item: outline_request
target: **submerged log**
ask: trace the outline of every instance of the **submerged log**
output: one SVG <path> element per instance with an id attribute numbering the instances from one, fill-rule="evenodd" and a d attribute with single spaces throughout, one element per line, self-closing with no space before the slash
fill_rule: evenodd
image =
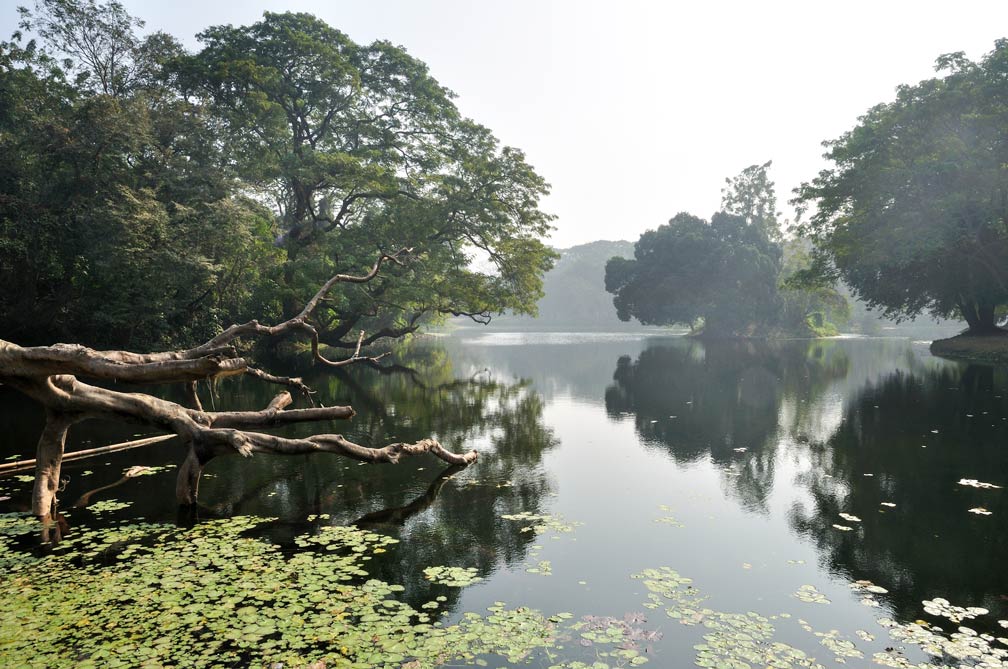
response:
<path id="1" fill-rule="evenodd" d="M 176 434 L 160 435 L 122 442 L 96 448 L 65 452 L 62 458 L 63 463 L 76 460 L 133 449 L 177 438 Z M 22 471 L 36 468 L 36 459 L 30 459 L 0 464 L 0 476 L 9 475 Z"/>
<path id="2" fill-rule="evenodd" d="M 150 425 L 180 438 L 187 451 L 177 478 L 176 495 L 179 504 L 196 504 L 201 471 L 212 458 L 233 453 L 248 457 L 256 453 L 295 455 L 326 452 L 370 463 L 396 463 L 402 456 L 429 453 L 452 465 L 466 466 L 476 460 L 476 451 L 458 454 L 447 451 L 436 440 L 426 439 L 411 444 L 395 443 L 377 449 L 358 445 L 339 434 L 319 434 L 303 438 L 288 438 L 258 431 L 295 423 L 351 419 L 355 412 L 348 406 L 287 409 L 294 401 L 289 391 L 282 391 L 262 410 L 218 412 L 204 410 L 199 400 L 195 381 L 242 374 L 296 389 L 310 400 L 311 392 L 301 379 L 274 375 L 252 366 L 246 358 L 237 355 L 235 347 L 243 337 L 306 336 L 310 342 L 314 362 L 330 368 L 362 362 L 375 363 L 381 356 L 362 356 L 363 330 L 352 356 L 333 361 L 320 354 L 318 332 L 309 320 L 314 310 L 338 282 L 363 283 L 375 278 L 384 262 L 403 264 L 398 254 L 381 255 L 369 272 L 359 276 L 336 274 L 313 296 L 298 315 L 278 325 L 266 326 L 254 321 L 232 326 L 202 345 L 187 350 L 142 354 L 124 351 L 99 351 L 76 345 L 60 344 L 44 347 L 22 347 L 0 339 L 0 381 L 25 394 L 45 406 L 47 421 L 37 447 L 32 510 L 40 518 L 55 517 L 56 501 L 67 433 L 73 424 L 87 419 L 103 419 Z M 85 383 L 78 376 L 107 382 L 186 383 L 191 408 L 144 393 L 125 392 Z"/>

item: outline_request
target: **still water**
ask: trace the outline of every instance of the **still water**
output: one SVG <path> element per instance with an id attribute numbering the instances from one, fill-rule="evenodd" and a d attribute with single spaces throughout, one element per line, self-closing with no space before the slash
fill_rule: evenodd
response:
<path id="1" fill-rule="evenodd" d="M 990 610 L 968 623 L 976 632 L 1007 636 L 997 621 L 1008 619 L 1008 500 L 1004 490 L 959 484 L 961 478 L 1008 486 L 1008 369 L 946 361 L 929 355 L 926 344 L 900 339 L 840 339 L 767 343 L 702 343 L 685 338 L 613 334 L 467 333 L 418 339 L 398 354 L 392 373 L 357 368 L 337 375 L 306 374 L 324 404 L 352 404 L 359 414 L 349 423 L 325 427 L 369 446 L 436 436 L 449 450 L 478 449 L 479 461 L 464 471 L 445 470 L 441 461 L 418 457 L 395 466 L 364 466 L 332 456 L 221 458 L 210 463 L 200 487 L 200 518 L 252 515 L 276 518 L 260 534 L 284 546 L 315 523 L 357 524 L 401 540 L 368 566 L 374 577 L 406 587 L 400 596 L 417 607 L 437 593 L 448 596 L 445 622 L 503 601 L 552 613 L 629 618 L 652 632 L 644 649 L 656 667 L 692 666 L 704 631 L 651 606 L 643 581 L 630 575 L 666 566 L 691 579 L 710 611 L 759 613 L 776 621 L 776 639 L 807 651 L 828 667 L 839 661 L 822 636 L 832 629 L 866 656 L 852 664 L 868 667 L 874 654 L 894 645 L 877 619 L 927 620 L 953 630 L 957 625 L 924 612 L 921 601 L 941 597 L 956 605 Z M 174 471 L 122 481 L 124 467 L 180 462 L 181 446 L 171 443 L 64 466 L 67 487 L 60 498 L 73 523 L 103 522 L 72 506 L 112 499 L 132 503 L 124 513 L 157 522 L 175 523 Z M 30 454 L 42 419 L 33 406 L 5 392 L 0 459 Z M 263 407 L 276 389 L 240 380 L 219 385 L 211 400 L 216 408 Z M 436 565 L 474 567 L 483 579 L 463 588 L 440 588 L 424 579 L 423 568 Z M 112 425 L 93 425 L 73 432 L 70 450 L 131 438 L 135 431 Z M 30 483 L 0 478 L 0 513 L 26 508 Z M 506 515 L 549 514 L 565 530 L 536 535 Z M 564 654 L 590 658 L 590 644 L 572 642 Z M 886 592 L 870 595 L 850 584 L 866 580 Z M 310 434 L 313 426 L 296 426 L 288 434 Z M 927 658 L 910 647 L 906 657 L 915 662 Z"/>

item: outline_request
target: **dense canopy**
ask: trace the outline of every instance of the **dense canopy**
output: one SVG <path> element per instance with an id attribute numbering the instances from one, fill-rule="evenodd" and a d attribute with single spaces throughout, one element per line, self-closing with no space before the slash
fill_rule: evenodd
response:
<path id="1" fill-rule="evenodd" d="M 854 129 L 826 144 L 832 165 L 798 190 L 798 202 L 814 206 L 814 212 L 800 230 L 815 242 L 816 259 L 806 278 L 843 279 L 857 296 L 894 319 L 909 317 L 925 312 L 941 317 L 961 315 L 973 332 L 993 332 L 999 313 L 1008 302 L 1008 155 L 1008 40 L 999 40 L 991 53 L 978 62 L 972 62 L 959 53 L 940 57 L 937 69 L 945 75 L 899 88 L 896 100 L 870 108 Z"/>
<path id="2" fill-rule="evenodd" d="M 764 322 L 767 314 L 774 313 L 781 259 L 781 248 L 769 240 L 762 226 L 747 224 L 744 217 L 721 212 L 714 215 L 710 222 L 685 213 L 678 214 L 668 224 L 643 234 L 635 246 L 634 259 L 613 258 L 606 266 L 606 289 L 615 294 L 614 301 L 619 316 L 623 321 L 633 317 L 645 324 L 683 324 L 692 326 L 701 318 L 708 334 L 746 334 L 754 323 Z"/>
<path id="3" fill-rule="evenodd" d="M 517 149 L 501 146 L 490 130 L 460 115 L 449 92 L 430 75 L 425 64 L 385 41 L 362 46 L 310 14 L 268 14 L 251 26 L 216 26 L 199 34 L 203 49 L 191 55 L 170 35 L 136 33 L 142 25 L 116 3 L 41 0 L 33 11 L 23 11 L 23 27 L 39 40 L 17 35 L 0 46 L 0 192 L 0 272 L 7 288 L 0 295 L 0 335 L 28 343 L 67 339 L 98 345 L 160 347 L 203 340 L 232 320 L 289 318 L 332 273 L 368 267 L 376 253 L 411 247 L 415 262 L 331 297 L 315 315 L 323 342 L 354 348 L 361 328 L 373 339 L 401 336 L 448 314 L 465 314 L 482 321 L 501 311 L 531 312 L 541 294 L 541 277 L 555 256 L 542 242 L 552 220 L 538 205 L 548 186 Z"/>

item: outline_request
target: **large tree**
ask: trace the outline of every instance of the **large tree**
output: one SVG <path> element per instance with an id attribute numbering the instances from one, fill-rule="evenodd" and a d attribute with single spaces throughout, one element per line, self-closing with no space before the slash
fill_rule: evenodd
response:
<path id="1" fill-rule="evenodd" d="M 0 203 L 0 337 L 30 344 L 62 339 L 99 346 L 160 347 L 204 339 L 249 312 L 253 289 L 279 252 L 272 245 L 272 216 L 262 204 L 246 196 L 222 167 L 214 127 L 205 109 L 176 94 L 162 67 L 181 53 L 181 47 L 169 36 L 157 33 L 141 39 L 132 32 L 136 26 L 118 4 L 46 0 L 23 14 L 23 28 L 41 37 L 41 43 L 18 34 L 0 46 Z"/>
<path id="2" fill-rule="evenodd" d="M 993 51 L 976 63 L 957 53 L 939 57 L 936 69 L 945 75 L 898 88 L 896 100 L 872 107 L 853 129 L 825 145 L 832 165 L 796 191 L 798 204 L 814 206 L 814 211 L 800 231 L 815 242 L 814 264 L 805 277 L 814 280 L 843 279 L 856 296 L 896 320 L 926 312 L 938 317 L 962 316 L 973 333 L 997 333 L 997 312 L 1008 303 L 1008 50 L 1008 40 L 998 40 Z"/>
<path id="3" fill-rule="evenodd" d="M 393 269 L 367 285 L 354 285 L 330 296 L 312 315 L 324 343 L 354 349 L 360 327 L 369 330 L 365 342 L 412 333 L 425 322 L 456 313 L 484 321 L 505 310 L 533 312 L 554 255 L 541 241 L 551 220 L 538 206 L 548 187 L 516 148 L 501 147 L 491 131 L 459 115 L 450 92 L 432 79 L 423 63 L 384 41 L 360 46 L 327 24 L 307 14 L 269 14 L 253 26 L 211 28 L 201 35 L 205 48 L 193 56 L 168 34 L 138 35 L 142 25 L 113 0 L 37 0 L 33 10 L 23 10 L 22 31 L 0 46 L 0 274 L 0 336 L 28 344 L 62 339 L 109 347 L 160 348 L 204 340 L 229 322 L 254 318 L 282 320 L 297 314 L 303 296 L 341 269 L 368 263 L 381 250 L 410 247 L 421 263 Z"/>
<path id="4" fill-rule="evenodd" d="M 277 376 L 257 367 L 249 357 L 238 354 L 244 339 L 297 336 L 310 342 L 314 363 L 335 368 L 378 358 L 361 356 L 362 331 L 353 355 L 337 361 L 326 357 L 320 351 L 318 333 L 309 318 L 337 284 L 365 284 L 376 279 L 384 263 L 402 264 L 410 250 L 381 255 L 368 273 L 359 275 L 335 274 L 290 319 L 269 327 L 255 320 L 233 325 L 198 346 L 187 349 L 141 354 L 121 350 L 101 351 L 77 345 L 60 344 L 25 348 L 0 338 L 0 382 L 28 396 L 45 406 L 46 423 L 37 446 L 32 510 L 38 518 L 55 519 L 66 434 L 78 422 L 97 419 L 146 424 L 179 437 L 188 451 L 179 473 L 176 490 L 178 503 L 193 506 L 197 500 L 198 484 L 204 465 L 216 456 L 236 454 L 248 457 L 256 453 L 287 455 L 329 452 L 371 463 L 395 463 L 404 455 L 431 453 L 452 465 L 467 465 L 476 460 L 476 451 L 459 454 L 449 452 L 433 439 L 424 439 L 412 444 L 396 443 L 374 449 L 351 442 L 339 434 L 318 434 L 303 438 L 281 437 L 261 430 L 300 422 L 325 422 L 353 417 L 355 411 L 349 406 L 320 407 L 286 410 L 294 399 L 289 391 L 281 392 L 261 411 L 205 411 L 199 398 L 197 381 L 244 375 L 294 389 L 310 401 L 312 392 L 300 378 Z M 116 389 L 119 383 L 146 384 L 187 384 L 189 407 L 144 393 Z M 98 380 L 102 385 L 91 385 L 80 379 Z"/>
<path id="5" fill-rule="evenodd" d="M 453 95 L 430 75 L 425 64 L 384 40 L 363 46 L 310 14 L 268 13 L 252 26 L 216 26 L 198 35 L 204 46 L 199 53 L 176 63 L 180 81 L 188 97 L 210 103 L 221 125 L 219 135 L 236 173 L 258 197 L 272 204 L 279 219 L 279 244 L 287 254 L 270 290 L 263 291 L 261 310 L 291 314 L 304 287 L 325 279 L 338 263 L 363 261 L 378 248 L 412 247 L 424 260 L 422 274 L 408 269 L 325 303 L 318 315 L 325 343 L 354 346 L 353 330 L 365 325 L 373 338 L 398 335 L 415 330 L 426 320 L 448 314 L 465 314 L 484 321 L 506 309 L 531 313 L 541 293 L 541 274 L 552 265 L 553 254 L 540 240 L 548 231 L 550 218 L 539 209 L 539 200 L 549 189 L 516 149 L 501 146 L 489 130 L 463 117 L 452 102 Z M 488 270 L 472 270 L 478 261 Z"/>
<path id="6" fill-rule="evenodd" d="M 626 321 L 632 317 L 644 324 L 664 325 L 681 324 L 692 327 L 702 318 L 705 336 L 729 336 L 751 334 L 775 319 L 778 306 L 777 288 L 781 264 L 781 248 L 769 239 L 763 226 L 749 223 L 744 216 L 718 212 L 708 221 L 682 212 L 657 229 L 645 232 L 636 244 L 633 259 L 613 258 L 606 264 L 605 289 L 615 295 L 613 301 L 620 319 Z"/>

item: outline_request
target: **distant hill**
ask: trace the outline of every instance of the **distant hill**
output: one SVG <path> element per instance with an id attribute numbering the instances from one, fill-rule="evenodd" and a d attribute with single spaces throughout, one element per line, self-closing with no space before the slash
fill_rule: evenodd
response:
<path id="1" fill-rule="evenodd" d="M 538 328 L 554 330 L 638 330 L 644 327 L 635 322 L 625 323 L 617 318 L 611 295 L 604 290 L 605 263 L 613 256 L 633 258 L 634 242 L 601 240 L 557 251 L 561 255 L 553 269 L 544 276 L 545 296 L 538 302 L 539 316 L 535 318 L 508 315 L 496 316 L 488 327 L 494 329 L 527 329 Z"/>
<path id="2" fill-rule="evenodd" d="M 622 322 L 617 318 L 611 295 L 604 288 L 605 263 L 613 256 L 633 258 L 634 242 L 601 240 L 559 250 L 560 256 L 553 269 L 544 276 L 545 296 L 538 302 L 539 314 L 537 318 L 508 315 L 495 316 L 486 329 L 500 331 L 517 330 L 625 331 L 657 328 L 642 326 L 636 322 Z M 925 316 L 898 325 L 870 311 L 844 291 L 851 303 L 851 320 L 838 326 L 841 331 L 872 335 L 901 336 L 923 339 L 950 336 L 963 328 L 962 324 L 950 320 L 937 323 Z M 463 317 L 452 321 L 457 326 L 466 327 L 472 323 Z"/>

